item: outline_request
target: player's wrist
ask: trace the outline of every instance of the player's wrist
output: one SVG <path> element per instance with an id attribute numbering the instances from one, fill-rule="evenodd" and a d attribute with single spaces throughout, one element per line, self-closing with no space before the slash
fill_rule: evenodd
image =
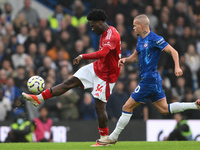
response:
<path id="1" fill-rule="evenodd" d="M 82 54 L 78 55 L 82 58 L 83 57 Z"/>

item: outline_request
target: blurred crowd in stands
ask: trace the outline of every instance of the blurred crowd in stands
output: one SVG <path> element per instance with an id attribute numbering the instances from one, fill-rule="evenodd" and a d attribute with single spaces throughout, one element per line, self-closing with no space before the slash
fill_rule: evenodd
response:
<path id="1" fill-rule="evenodd" d="M 163 86 L 168 102 L 193 102 L 200 97 L 200 0 L 96 0 L 79 0 L 71 1 L 61 0 L 55 7 L 54 14 L 46 18 L 41 18 L 36 9 L 31 4 L 31 0 L 24 0 L 24 7 L 14 16 L 12 12 L 15 7 L 9 3 L 5 3 L 1 10 L 0 21 L 0 115 L 0 121 L 13 120 L 23 112 L 30 121 L 39 116 L 39 111 L 40 107 L 44 106 L 48 108 L 49 116 L 53 121 L 74 120 L 80 119 L 87 120 L 92 120 L 96 119 L 96 115 L 94 105 L 94 100 L 90 93 L 91 89 L 85 91 L 81 88 L 77 88 L 70 90 L 61 96 L 52 98 L 46 101 L 37 108 L 30 103 L 24 100 L 21 96 L 21 92 L 29 92 L 26 85 L 27 80 L 34 75 L 38 75 L 44 78 L 45 82 L 45 89 L 60 83 L 72 76 L 77 69 L 84 65 L 94 61 L 95 60 L 81 60 L 80 64 L 76 66 L 72 66 L 72 60 L 80 54 L 93 52 L 98 50 L 98 42 L 100 37 L 96 35 L 92 32 L 87 20 L 87 13 L 94 8 L 100 8 L 105 10 L 108 16 L 107 24 L 116 27 L 121 36 L 121 43 L 122 57 L 127 57 L 131 55 L 135 48 L 138 37 L 132 29 L 132 24 L 134 17 L 141 13 L 145 14 L 149 17 L 151 30 L 164 37 L 166 41 L 172 45 L 177 50 L 180 55 L 180 65 L 184 73 L 182 77 L 175 77 L 174 72 L 174 64 L 171 56 L 163 51 L 159 62 L 158 69 L 163 79 Z M 120 76 L 115 86 L 113 93 L 108 101 L 107 108 L 110 120 L 116 121 L 121 114 L 121 110 L 123 105 L 137 85 L 139 81 L 139 71 L 138 64 L 129 64 L 121 68 Z M 154 108 L 149 101 L 145 104 L 140 105 L 134 110 L 132 119 L 138 119 L 142 120 L 153 119 L 172 119 L 172 115 L 163 116 Z M 188 110 L 183 113 L 189 119 L 200 119 L 200 112 L 196 110 Z M 69 9 L 72 13 L 65 13 L 63 8 Z"/>

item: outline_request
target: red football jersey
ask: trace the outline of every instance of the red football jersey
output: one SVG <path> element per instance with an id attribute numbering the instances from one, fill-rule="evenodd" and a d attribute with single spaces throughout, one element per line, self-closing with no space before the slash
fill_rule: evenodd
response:
<path id="1" fill-rule="evenodd" d="M 121 57 L 121 41 L 120 36 L 118 32 L 114 27 L 110 26 L 101 36 L 99 43 L 99 51 L 92 53 L 88 54 L 84 54 L 82 55 L 83 59 L 99 59 L 93 63 L 95 72 L 98 77 L 107 82 L 112 83 L 116 82 L 119 76 L 120 71 L 120 67 L 118 66 L 118 62 Z"/>

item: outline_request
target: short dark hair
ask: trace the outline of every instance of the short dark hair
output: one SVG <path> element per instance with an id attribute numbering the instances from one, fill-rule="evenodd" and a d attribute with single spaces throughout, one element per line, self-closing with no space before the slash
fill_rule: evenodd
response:
<path id="1" fill-rule="evenodd" d="M 100 20 L 104 22 L 108 17 L 107 16 L 107 15 L 104 10 L 100 9 L 94 9 L 90 12 L 89 13 L 87 16 L 87 19 L 90 21 L 100 21 Z"/>

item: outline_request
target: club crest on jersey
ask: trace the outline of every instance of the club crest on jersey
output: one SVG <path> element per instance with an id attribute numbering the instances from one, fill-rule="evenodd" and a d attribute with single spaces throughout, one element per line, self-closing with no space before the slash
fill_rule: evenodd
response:
<path id="1" fill-rule="evenodd" d="M 148 43 L 144 43 L 143 48 L 146 49 L 148 47 Z"/>

